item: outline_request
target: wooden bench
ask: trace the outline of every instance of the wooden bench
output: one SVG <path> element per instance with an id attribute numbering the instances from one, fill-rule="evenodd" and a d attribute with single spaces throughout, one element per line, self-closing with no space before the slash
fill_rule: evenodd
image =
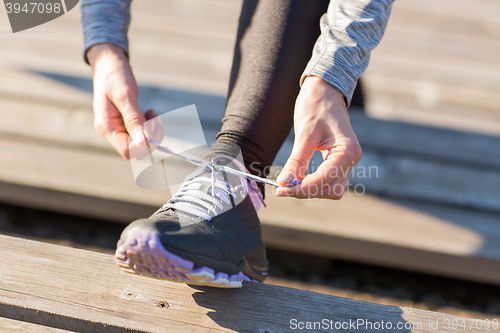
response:
<path id="1" fill-rule="evenodd" d="M 148 278 L 123 272 L 115 263 L 112 256 L 93 252 L 0 235 L 0 256 L 2 260 L 0 267 L 0 329 L 24 329 L 30 332 L 40 332 L 66 330 L 78 332 L 230 332 L 288 332 L 312 325 L 314 331 L 334 331 L 342 327 L 352 331 L 374 331 L 378 326 L 380 331 L 391 331 L 388 325 L 393 325 L 392 331 L 403 332 L 447 332 L 455 326 L 454 332 L 493 332 L 498 330 L 498 323 L 465 318 L 434 312 L 363 302 L 300 290 L 246 281 L 242 289 L 223 289 L 199 287 Z M 489 324 L 491 329 L 484 329 Z"/>

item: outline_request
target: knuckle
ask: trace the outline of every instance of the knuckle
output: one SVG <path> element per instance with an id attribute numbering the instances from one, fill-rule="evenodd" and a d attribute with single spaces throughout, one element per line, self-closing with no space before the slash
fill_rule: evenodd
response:
<path id="1" fill-rule="evenodd" d="M 346 150 L 343 153 L 343 157 L 348 160 L 353 164 L 357 164 L 361 159 L 362 155 L 362 151 L 361 147 L 357 141 L 348 146 Z"/>
<path id="2" fill-rule="evenodd" d="M 124 116 L 124 123 L 126 128 L 130 130 L 132 128 L 139 126 L 140 122 L 139 120 L 140 120 L 139 116 L 131 112 L 126 112 Z"/>
<path id="3" fill-rule="evenodd" d="M 353 152 L 353 159 L 356 163 L 356 164 L 361 160 L 363 153 L 362 154 L 362 149 L 359 143 L 357 141 L 353 146 L 352 148 Z"/>
<path id="4" fill-rule="evenodd" d="M 302 167 L 306 165 L 307 164 L 305 159 L 301 157 L 296 155 L 291 155 L 293 156 L 290 156 L 287 163 L 289 166 L 296 167 Z"/>
<path id="5" fill-rule="evenodd" d="M 94 127 L 97 133 L 103 137 L 104 137 L 107 131 L 107 129 L 105 125 L 101 122 L 97 122 L 97 120 L 94 124 Z"/>

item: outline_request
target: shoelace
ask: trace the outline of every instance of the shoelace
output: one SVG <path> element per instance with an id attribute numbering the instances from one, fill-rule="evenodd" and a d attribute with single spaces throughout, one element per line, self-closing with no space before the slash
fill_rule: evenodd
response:
<path id="1" fill-rule="evenodd" d="M 150 143 L 154 144 L 159 151 L 178 156 L 191 163 L 202 168 L 194 174 L 192 179 L 184 183 L 179 190 L 161 209 L 171 208 L 180 211 L 209 220 L 213 219 L 211 213 L 216 217 L 224 208 L 220 200 L 224 201 L 229 206 L 231 202 L 229 196 L 236 198 L 238 187 L 243 186 L 239 195 L 244 196 L 248 191 L 248 183 L 256 191 L 263 205 L 265 205 L 262 194 L 254 182 L 250 182 L 249 179 L 278 187 L 278 182 L 257 176 L 244 171 L 240 171 L 246 169 L 240 162 L 235 159 L 231 159 L 233 163 L 237 165 L 241 170 L 234 169 L 226 165 L 217 165 L 217 162 L 227 157 L 220 156 L 215 158 L 210 162 L 202 159 L 186 151 L 178 150 L 168 147 L 152 139 L 148 139 Z M 219 180 L 215 177 L 217 169 L 246 179 L 242 184 L 234 187 L 227 183 Z M 211 196 L 199 190 L 200 187 L 199 182 L 206 182 L 211 184 Z M 203 177 L 195 178 L 199 175 L 207 171 L 211 171 L 211 179 Z M 293 186 L 300 183 L 300 179 L 294 179 L 289 186 Z"/>

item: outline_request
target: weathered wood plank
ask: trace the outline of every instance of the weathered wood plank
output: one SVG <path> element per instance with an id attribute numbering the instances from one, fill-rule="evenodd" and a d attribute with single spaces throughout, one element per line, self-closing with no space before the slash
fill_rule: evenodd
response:
<path id="1" fill-rule="evenodd" d="M 289 198 L 276 198 L 268 188 L 267 207 L 259 212 L 264 224 L 264 238 L 269 245 L 274 247 L 368 262 L 372 261 L 380 264 L 491 283 L 500 284 L 500 230 L 497 226 L 499 215 L 422 203 L 418 204 L 402 201 L 393 203 L 366 195 L 360 197 L 347 195 L 341 202 L 322 200 L 308 200 L 302 201 Z M 0 140 L 1 157 L 0 182 L 0 199 L 5 202 L 125 222 L 150 215 L 158 207 L 166 202 L 168 195 L 165 191 L 140 189 L 133 181 L 129 163 L 118 156 L 20 142 Z"/>
<path id="2" fill-rule="evenodd" d="M 498 2 L 492 1 L 449 0 L 429 1 L 415 1 L 394 2 L 393 9 L 385 35 L 382 41 L 372 54 L 370 65 L 363 76 L 368 98 L 367 109 L 370 114 L 388 119 L 395 119 L 438 126 L 483 132 L 498 135 L 500 119 L 498 108 L 500 61 L 498 56 L 500 48 L 499 36 L 500 26 Z"/>
<path id="3" fill-rule="evenodd" d="M 364 156 L 351 178 L 354 183 L 361 183 L 370 191 L 388 195 L 495 211 L 500 211 L 500 172 L 500 138 L 483 135 L 373 119 L 357 113 L 351 113 L 351 121 L 364 150 Z M 89 110 L 78 108 L 74 109 L 40 104 L 34 109 L 35 104 L 17 101 L 0 101 L 3 110 L 17 110 L 2 113 L 3 120 L 0 124 L 0 138 L 26 142 L 32 140 L 38 145 L 56 146 L 109 154 L 115 154 L 110 146 L 93 130 L 93 117 Z M 166 105 L 172 107 L 179 107 L 188 101 L 190 96 L 196 98 L 202 106 L 199 111 L 205 128 L 205 134 L 208 142 L 214 142 L 222 111 L 223 100 L 203 94 L 177 93 L 165 89 L 161 90 L 144 87 L 143 94 L 152 106 Z M 277 165 L 284 165 L 292 146 L 291 137 L 283 147 L 275 161 Z M 316 167 L 321 163 L 321 158 L 314 158 L 312 165 Z"/>
<path id="4" fill-rule="evenodd" d="M 497 134 L 500 130 L 500 118 L 497 107 L 498 103 L 499 66 L 497 54 L 500 46 L 498 36 L 498 4 L 493 1 L 449 0 L 427 1 L 410 0 L 396 3 L 382 44 L 373 53 L 371 63 L 365 76 L 369 112 L 382 117 Z M 130 33 L 133 66 L 140 81 L 222 94 L 226 94 L 240 1 L 167 1 L 145 0 L 132 5 L 133 20 Z M 53 31 L 57 33 L 5 34 L 0 35 L 0 65 L 90 76 L 90 70 L 81 61 L 81 30 L 79 20 L 79 7 L 67 14 L 32 31 Z M 8 20 L 4 14 L 0 26 L 8 28 Z M 53 49 L 47 45 L 59 45 Z M 50 93 L 49 89 L 38 89 Z"/>
<path id="5" fill-rule="evenodd" d="M 33 324 L 28 322 L 9 319 L 0 316 L 0 332 L 11 333 L 9 332 L 32 333 L 56 333 L 71 332 L 71 331 L 49 327 L 41 325 Z"/>
<path id="6" fill-rule="evenodd" d="M 499 215 L 404 200 L 386 200 L 366 195 L 360 197 L 347 195 L 339 202 L 324 200 L 297 200 L 289 198 L 276 198 L 270 195 L 267 200 L 268 207 L 259 212 L 263 225 L 263 233 L 267 246 L 320 256 L 327 256 L 416 271 L 495 284 L 499 284 L 497 277 L 500 272 L 500 231 L 498 227 Z"/>
<path id="7" fill-rule="evenodd" d="M 0 253 L 4 263 L 0 267 L 1 283 L 0 290 L 0 309 L 4 317 L 45 326 L 82 332 L 127 332 L 131 331 L 152 332 L 206 332 L 210 331 L 275 332 L 292 331 L 295 318 L 299 322 L 321 322 L 325 319 L 330 324 L 361 320 L 396 325 L 407 325 L 407 329 L 398 329 L 399 332 L 445 332 L 445 324 L 455 319 L 461 322 L 465 320 L 467 328 L 454 331 L 480 332 L 493 332 L 495 329 L 476 329 L 474 325 L 480 326 L 486 322 L 433 312 L 363 302 L 288 288 L 250 282 L 245 282 L 244 287 L 237 290 L 223 290 L 215 288 L 191 287 L 186 285 L 142 277 L 122 272 L 115 264 L 112 256 L 5 236 L 0 236 Z M 434 329 L 428 325 L 437 322 L 438 328 Z M 315 331 L 327 330 L 317 326 Z"/>

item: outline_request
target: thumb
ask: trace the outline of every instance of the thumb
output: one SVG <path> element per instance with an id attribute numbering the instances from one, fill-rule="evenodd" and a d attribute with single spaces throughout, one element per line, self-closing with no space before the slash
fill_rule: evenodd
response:
<path id="1" fill-rule="evenodd" d="M 284 167 L 277 179 L 278 184 L 284 187 L 289 185 L 294 178 L 302 179 L 305 177 L 305 173 L 308 167 L 310 161 L 316 149 L 316 145 L 311 140 L 303 139 L 296 139 L 291 154 Z"/>

